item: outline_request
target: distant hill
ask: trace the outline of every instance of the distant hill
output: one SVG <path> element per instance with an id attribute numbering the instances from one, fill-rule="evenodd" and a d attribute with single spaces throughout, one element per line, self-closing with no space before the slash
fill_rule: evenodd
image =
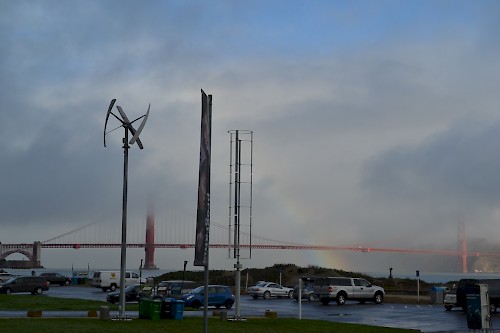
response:
<path id="1" fill-rule="evenodd" d="M 242 270 L 241 275 L 242 288 L 254 285 L 260 281 L 280 282 L 280 271 L 281 273 L 281 285 L 292 287 L 298 284 L 299 277 L 313 276 L 320 277 L 333 276 L 356 277 L 364 278 L 376 285 L 382 286 L 388 290 L 417 290 L 417 279 L 382 278 L 374 278 L 365 274 L 315 266 L 299 267 L 293 264 L 276 264 L 272 266 L 260 269 L 253 268 Z M 210 270 L 209 277 L 210 284 L 220 284 L 232 286 L 235 282 L 235 271 L 219 270 Z M 154 278 L 155 284 L 164 280 L 183 280 L 184 271 L 177 271 L 163 274 Z M 185 280 L 195 281 L 202 285 L 204 277 L 204 271 L 185 271 Z M 432 286 L 424 281 L 420 281 L 420 286 L 421 290 L 427 290 Z M 454 283 L 452 280 L 449 284 Z"/>

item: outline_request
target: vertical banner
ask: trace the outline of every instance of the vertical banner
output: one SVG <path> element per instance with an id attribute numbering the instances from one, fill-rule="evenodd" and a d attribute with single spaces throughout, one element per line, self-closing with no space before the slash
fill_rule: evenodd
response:
<path id="1" fill-rule="evenodd" d="M 212 109 L 212 95 L 207 96 L 203 90 L 201 90 L 202 98 L 201 130 L 200 147 L 199 178 L 196 230 L 195 251 L 194 266 L 208 266 L 209 233 L 210 229 L 210 177 L 211 155 L 211 131 Z"/>

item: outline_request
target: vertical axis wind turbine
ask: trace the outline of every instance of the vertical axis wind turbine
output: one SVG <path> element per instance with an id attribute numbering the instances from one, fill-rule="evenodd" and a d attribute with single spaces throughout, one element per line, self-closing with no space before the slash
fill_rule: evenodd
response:
<path id="1" fill-rule="evenodd" d="M 112 112 L 116 99 L 112 99 L 107 112 L 104 129 L 104 147 L 106 147 L 106 130 L 110 114 L 112 115 L 122 124 L 119 126 L 109 132 L 111 132 L 123 126 L 125 132 L 123 140 L 124 157 L 123 178 L 123 191 L 122 214 L 121 256 L 120 275 L 120 296 L 119 319 L 125 319 L 125 294 L 124 290 L 125 284 L 126 256 L 127 217 L 127 204 L 128 182 L 128 154 L 129 144 L 132 145 L 136 142 L 140 149 L 144 148 L 139 136 L 143 129 L 149 115 L 150 107 L 150 103 L 146 114 L 132 121 L 130 121 L 120 106 L 116 106 L 119 113 L 120 117 Z M 133 123 L 140 119 L 143 119 L 137 130 L 133 127 Z M 129 142 L 129 130 L 132 135 L 132 138 Z"/>

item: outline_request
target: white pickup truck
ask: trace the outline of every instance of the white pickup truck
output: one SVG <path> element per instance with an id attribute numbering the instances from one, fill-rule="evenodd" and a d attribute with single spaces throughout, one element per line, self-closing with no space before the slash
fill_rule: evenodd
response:
<path id="1" fill-rule="evenodd" d="M 384 298 L 385 292 L 383 288 L 378 286 L 373 285 L 366 280 L 361 278 L 335 277 L 328 277 L 324 278 L 320 278 L 314 281 L 314 291 L 316 296 L 322 304 L 327 305 L 330 301 L 335 300 L 339 306 L 345 304 L 346 300 L 354 300 L 363 303 L 367 301 L 371 301 L 377 304 L 381 304 Z"/>

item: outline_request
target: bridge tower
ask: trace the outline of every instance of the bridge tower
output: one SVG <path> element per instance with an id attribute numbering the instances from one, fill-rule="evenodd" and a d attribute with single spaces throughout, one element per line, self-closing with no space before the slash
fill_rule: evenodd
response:
<path id="1" fill-rule="evenodd" d="M 462 271 L 463 273 L 467 273 L 467 245 L 466 238 L 465 223 L 461 221 L 458 225 L 458 244 L 459 250 L 461 253 L 461 259 Z"/>
<path id="2" fill-rule="evenodd" d="M 145 251 L 145 262 L 144 269 L 148 270 L 152 270 L 157 269 L 156 265 L 154 263 L 155 240 L 154 233 L 154 215 L 150 212 L 147 217 L 146 222 L 146 228 Z"/>

